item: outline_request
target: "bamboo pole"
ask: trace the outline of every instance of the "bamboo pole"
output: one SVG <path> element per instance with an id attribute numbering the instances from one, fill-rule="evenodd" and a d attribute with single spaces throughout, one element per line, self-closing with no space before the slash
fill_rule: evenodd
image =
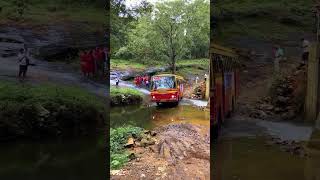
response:
<path id="1" fill-rule="evenodd" d="M 315 122 L 318 112 L 317 114 L 318 107 L 317 109 L 318 91 L 318 84 L 319 78 L 318 80 L 319 70 L 319 58 L 318 47 L 318 43 L 312 43 L 310 47 L 308 62 L 307 73 L 307 87 L 305 105 L 305 121 L 311 122 Z"/>

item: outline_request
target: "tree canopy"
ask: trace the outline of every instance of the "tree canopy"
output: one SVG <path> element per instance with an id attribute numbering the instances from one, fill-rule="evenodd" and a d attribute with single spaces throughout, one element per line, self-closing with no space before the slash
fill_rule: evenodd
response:
<path id="1" fill-rule="evenodd" d="M 167 62 L 172 67 L 173 73 L 175 70 L 175 63 L 177 59 L 183 59 L 204 58 L 208 57 L 210 26 L 210 8 L 208 0 L 174 0 L 162 1 L 155 4 L 151 4 L 146 1 L 142 1 L 138 6 L 130 8 L 126 7 L 123 0 L 113 0 L 111 6 L 113 10 L 111 17 L 111 44 L 113 57 L 125 59 L 135 59 L 144 63 L 151 63 L 157 61 Z"/>

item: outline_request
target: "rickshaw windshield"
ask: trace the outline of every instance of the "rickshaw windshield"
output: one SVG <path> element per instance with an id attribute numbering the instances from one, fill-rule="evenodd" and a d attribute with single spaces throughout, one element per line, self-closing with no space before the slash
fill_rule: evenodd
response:
<path id="1" fill-rule="evenodd" d="M 156 90 L 157 89 L 166 89 L 175 88 L 176 84 L 175 83 L 175 77 L 173 76 L 155 76 L 154 78 L 153 76 L 152 89 Z"/>

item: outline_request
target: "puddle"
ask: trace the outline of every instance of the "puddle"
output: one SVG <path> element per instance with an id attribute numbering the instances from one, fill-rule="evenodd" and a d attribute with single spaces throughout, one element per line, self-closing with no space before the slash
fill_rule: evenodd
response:
<path id="1" fill-rule="evenodd" d="M 141 127 L 148 129 L 153 129 L 153 128 L 172 123 L 189 123 L 193 124 L 209 126 L 210 125 L 209 118 L 210 118 L 209 111 L 204 111 L 192 106 L 181 105 L 174 107 L 158 107 L 154 106 L 148 107 L 138 106 L 116 107 L 111 109 L 110 116 L 110 126 L 113 128 L 121 126 L 129 125 Z"/>

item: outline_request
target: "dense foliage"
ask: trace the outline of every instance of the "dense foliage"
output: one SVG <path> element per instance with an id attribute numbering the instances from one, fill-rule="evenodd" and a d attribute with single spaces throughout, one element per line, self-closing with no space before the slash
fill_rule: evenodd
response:
<path id="1" fill-rule="evenodd" d="M 138 137 L 141 136 L 143 129 L 138 127 L 126 126 L 128 127 L 120 127 L 115 129 L 111 128 L 110 131 L 110 152 L 111 156 L 110 161 L 111 169 L 117 169 L 124 165 L 129 159 L 129 154 L 125 151 L 124 146 L 127 142 L 127 141 L 130 136 L 134 136 Z"/>
<path id="2" fill-rule="evenodd" d="M 142 102 L 143 98 L 143 94 L 139 91 L 135 89 L 130 88 L 116 87 L 112 86 L 110 89 L 111 106 L 128 105 L 138 104 Z"/>
<path id="3" fill-rule="evenodd" d="M 107 113 L 105 104 L 95 96 L 81 89 L 54 85 L 50 84 L 43 84 L 36 86 L 4 82 L 0 82 L 0 139 L 27 137 L 25 138 L 36 137 L 34 138 L 50 136 L 71 135 L 76 135 L 85 134 L 92 130 L 95 131 L 97 126 L 106 120 Z"/>
<path id="4" fill-rule="evenodd" d="M 154 5 L 148 3 L 144 1 L 136 7 L 130 8 L 125 7 L 123 1 L 115 0 L 112 2 L 113 10 L 111 18 L 112 29 L 111 34 L 111 42 L 113 57 L 124 59 L 135 59 L 145 64 L 151 64 L 156 61 L 162 61 L 171 65 L 174 72 L 177 59 L 185 59 L 204 58 L 208 57 L 209 39 L 209 21 L 209 1 L 205 0 L 196 0 L 187 2 L 182 0 L 167 1 L 159 2 Z"/>

